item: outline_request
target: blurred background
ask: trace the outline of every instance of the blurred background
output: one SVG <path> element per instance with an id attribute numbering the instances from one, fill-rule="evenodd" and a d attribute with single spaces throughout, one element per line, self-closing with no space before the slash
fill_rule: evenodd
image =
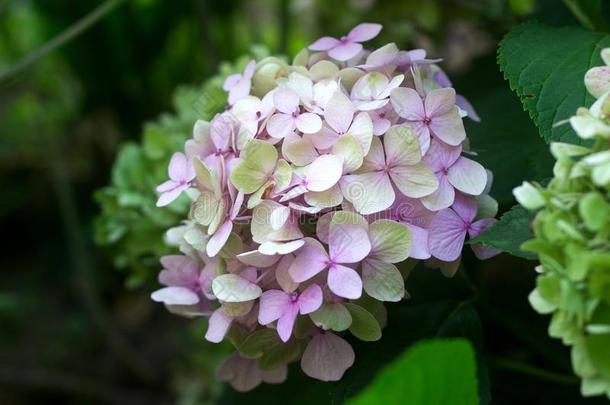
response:
<path id="1" fill-rule="evenodd" d="M 214 369 L 231 348 L 204 341 L 205 321 L 176 318 L 148 298 L 157 285 L 158 256 L 172 251 L 163 242 L 163 231 L 183 217 L 187 205 L 180 201 L 163 210 L 155 208 L 154 186 L 163 179 L 168 158 L 189 135 L 196 117 L 211 117 L 222 105 L 222 77 L 243 67 L 251 57 L 294 54 L 322 35 L 339 36 L 360 22 L 381 22 L 385 27 L 373 45 L 395 42 L 402 48 L 425 47 L 431 57 L 440 57 L 458 92 L 469 98 L 483 120 L 481 124 L 468 123 L 467 132 L 483 163 L 495 172 L 494 195 L 504 211 L 512 205 L 510 190 L 533 172 L 541 179 L 551 173 L 547 148 L 496 66 L 495 53 L 500 38 L 519 22 L 535 18 L 554 25 L 576 24 L 563 2 L 526 0 L 263 0 L 259 1 L 151 0 L 0 0 L 0 227 L 2 234 L 0 298 L 0 404 L 68 403 L 191 404 L 262 402 L 281 397 L 287 403 L 330 403 L 339 402 L 355 393 L 387 362 L 417 339 L 434 336 L 466 336 L 475 344 L 479 355 L 479 390 L 483 402 L 508 403 L 597 403 L 603 400 L 579 398 L 579 381 L 572 375 L 568 349 L 547 336 L 548 320 L 530 309 L 526 296 L 534 288 L 533 262 L 504 255 L 481 263 L 466 255 L 462 270 L 451 280 L 427 268 L 415 268 L 406 283 L 412 299 L 388 306 L 390 320 L 381 343 L 354 343 L 358 359 L 342 383 L 324 384 L 307 380 L 295 366 L 287 383 L 280 386 L 262 386 L 245 396 L 215 382 Z M 102 4 L 109 6 L 90 28 L 45 57 L 21 69 L 17 63 Z M 523 143 L 523 153 L 515 157 L 503 145 Z"/>

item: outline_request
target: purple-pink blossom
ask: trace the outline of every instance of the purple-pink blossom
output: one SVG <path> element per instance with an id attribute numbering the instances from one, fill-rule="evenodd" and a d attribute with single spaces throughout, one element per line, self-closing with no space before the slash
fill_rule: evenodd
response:
<path id="1" fill-rule="evenodd" d="M 201 336 L 213 344 L 229 340 L 236 350 L 221 365 L 217 378 L 244 392 L 262 383 L 280 383 L 286 379 L 289 364 L 298 361 L 305 375 L 323 381 L 338 381 L 356 360 L 356 354 L 345 336 L 350 334 L 367 341 L 379 339 L 379 333 L 363 337 L 362 332 L 383 330 L 384 302 L 400 302 L 419 291 L 406 292 L 404 262 L 419 260 L 451 277 L 458 270 L 466 239 L 477 236 L 495 222 L 490 193 L 491 174 L 477 160 L 462 121 L 466 113 L 476 119 L 475 110 L 464 103 L 438 65 L 440 59 L 429 58 L 423 49 L 401 50 L 393 42 L 374 49 L 365 49 L 362 43 L 378 36 L 380 24 L 362 23 L 340 38 L 324 37 L 311 44 L 294 65 L 276 71 L 252 60 L 243 71 L 229 76 L 222 87 L 228 94 L 228 107 L 210 121 L 196 120 L 191 138 L 172 156 L 168 169 L 169 179 L 158 186 L 158 206 L 168 205 L 184 191 L 192 203 L 187 216 L 168 232 L 167 241 L 183 253 L 162 257 L 159 282 L 164 286 L 152 293 L 152 299 L 165 305 L 169 311 L 186 317 L 207 317 L 207 330 Z M 487 259 L 498 251 L 472 244 L 476 256 Z M 256 86 L 264 82 L 264 92 Z"/>
<path id="2" fill-rule="evenodd" d="M 345 36 L 338 39 L 331 37 L 322 37 L 310 45 L 308 49 L 315 51 L 326 51 L 330 57 L 340 61 L 346 61 L 356 56 L 363 48 L 361 43 L 374 38 L 378 35 L 382 28 L 381 24 L 363 23 L 355 27 Z"/>

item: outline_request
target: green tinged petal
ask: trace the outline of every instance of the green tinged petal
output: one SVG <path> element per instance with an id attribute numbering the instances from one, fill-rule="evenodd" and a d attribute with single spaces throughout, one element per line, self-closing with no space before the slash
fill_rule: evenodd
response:
<path id="1" fill-rule="evenodd" d="M 585 195 L 579 202 L 579 212 L 587 228 L 592 231 L 598 231 L 603 227 L 610 214 L 610 206 L 599 192 L 594 191 Z"/>
<path id="2" fill-rule="evenodd" d="M 420 162 L 422 157 L 418 137 L 411 128 L 405 125 L 401 125 L 391 127 L 384 136 L 384 146 L 387 160 L 397 165 L 401 165 L 410 166 Z"/>
<path id="3" fill-rule="evenodd" d="M 331 153 L 335 155 L 343 157 L 343 173 L 349 173 L 354 172 L 362 166 L 364 158 L 364 154 L 359 142 L 351 135 L 346 135 L 339 138 L 337 142 L 333 145 Z"/>
<path id="4" fill-rule="evenodd" d="M 270 179 L 275 169 L 278 157 L 278 152 L 274 146 L 266 142 L 258 140 L 251 140 L 243 151 L 239 162 L 231 172 L 230 178 L 232 183 L 238 190 L 248 194 L 254 193 Z"/>
<path id="5" fill-rule="evenodd" d="M 222 301 L 235 303 L 253 300 L 261 296 L 262 292 L 261 288 L 257 285 L 235 274 L 224 274 L 214 278 L 212 285 L 212 291 L 217 298 Z"/>
<path id="6" fill-rule="evenodd" d="M 324 303 L 318 310 L 310 314 L 310 317 L 316 326 L 320 327 L 326 330 L 332 330 L 338 332 L 346 330 L 352 325 L 352 316 L 344 304 L 340 303 Z"/>
<path id="7" fill-rule="evenodd" d="M 369 226 L 369 236 L 372 246 L 370 256 L 387 263 L 397 263 L 407 259 L 411 246 L 412 240 L 411 233 L 408 226 L 391 220 L 382 219 L 376 221 Z"/>
<path id="8" fill-rule="evenodd" d="M 284 159 L 280 159 L 277 164 L 277 166 L 274 174 L 275 186 L 275 191 L 280 191 L 286 189 L 290 185 L 292 178 L 292 168 L 288 162 Z"/>
<path id="9" fill-rule="evenodd" d="M 381 337 L 381 328 L 376 318 L 372 314 L 362 307 L 358 305 L 350 303 L 346 303 L 345 305 L 352 317 L 352 323 L 350 329 L 349 329 L 352 334 L 359 339 L 365 341 L 378 341 Z"/>
<path id="10" fill-rule="evenodd" d="M 405 296 L 404 280 L 400 272 L 395 265 L 371 258 L 367 258 L 362 265 L 362 271 L 363 287 L 367 294 L 373 298 L 381 301 L 398 302 Z"/>

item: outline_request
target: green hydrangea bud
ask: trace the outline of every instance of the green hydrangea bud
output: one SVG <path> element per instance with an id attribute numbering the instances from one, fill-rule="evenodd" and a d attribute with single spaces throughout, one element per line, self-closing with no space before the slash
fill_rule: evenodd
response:
<path id="1" fill-rule="evenodd" d="M 572 361 L 574 372 L 582 378 L 581 391 L 583 395 L 607 395 L 610 399 L 610 145 L 608 141 L 610 133 L 610 97 L 607 88 L 602 93 L 598 85 L 610 83 L 610 68 L 592 69 L 587 74 L 589 91 L 599 98 L 590 109 L 580 108 L 570 122 L 581 138 L 593 141 L 593 147 L 587 147 L 558 143 L 551 144 L 551 153 L 557 159 L 554 169 L 554 177 L 546 187 L 525 182 L 513 191 L 518 202 L 527 209 L 538 211 L 533 224 L 534 239 L 523 244 L 522 249 L 536 253 L 542 264 L 536 268 L 539 273 L 534 291 L 529 296 L 530 304 L 538 313 L 552 315 L 548 335 L 562 340 L 564 344 L 572 345 Z M 602 56 L 606 63 L 610 62 L 610 49 L 604 49 Z"/>

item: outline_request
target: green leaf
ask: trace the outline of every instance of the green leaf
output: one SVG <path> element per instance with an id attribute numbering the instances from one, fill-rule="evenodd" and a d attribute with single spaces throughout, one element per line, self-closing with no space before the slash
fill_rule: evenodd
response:
<path id="1" fill-rule="evenodd" d="M 578 107 L 589 105 L 595 100 L 586 91 L 583 80 L 584 73 L 591 67 L 603 64 L 599 55 L 602 48 L 610 46 L 610 35 L 571 27 L 555 28 L 532 21 L 514 28 L 501 42 L 498 55 L 498 61 L 503 72 L 511 87 L 520 97 L 525 109 L 538 127 L 541 135 L 547 142 L 558 141 L 573 143 L 582 143 L 568 124 L 554 127 L 555 124 L 572 116 Z"/>
<path id="2" fill-rule="evenodd" d="M 396 360 L 384 368 L 367 388 L 362 391 L 359 395 L 348 402 L 349 405 L 369 405 L 401 403 L 412 405 L 452 404 L 457 405 L 478 404 L 475 358 L 473 348 L 465 339 L 452 339 L 450 340 L 434 340 L 421 342 L 406 351 Z"/>
<path id="3" fill-rule="evenodd" d="M 479 153 L 477 160 L 494 174 L 491 195 L 502 205 L 511 203 L 514 199 L 512 190 L 524 180 L 541 180 L 551 176 L 554 162 L 550 153 L 548 146 L 538 134 L 536 126 L 524 110 L 518 96 L 507 86 L 494 57 L 486 57 L 477 60 L 476 68 L 455 82 L 455 87 L 467 97 L 482 118 L 480 124 L 466 119 L 464 123 L 473 149 Z M 486 91 L 479 91 L 484 87 Z"/>
<path id="4" fill-rule="evenodd" d="M 357 355 L 356 363 L 345 375 L 342 380 L 331 385 L 309 378 L 299 371 L 297 363 L 289 374 L 287 381 L 281 384 L 264 384 L 255 390 L 244 394 L 229 390 L 225 390 L 218 404 L 268 403 L 269 398 L 294 398 L 290 403 L 317 404 L 325 404 L 329 403 L 340 404 L 357 395 L 375 376 L 383 366 L 392 362 L 406 349 L 420 339 L 439 337 L 468 337 L 476 348 L 482 348 L 481 328 L 476 311 L 466 302 L 444 301 L 413 305 L 413 301 L 403 302 L 395 305 L 388 314 L 389 319 L 381 341 L 373 344 L 354 339 L 350 341 Z M 485 363 L 481 361 L 478 365 L 481 404 L 486 404 L 490 401 Z M 443 276 L 432 272 L 422 272 L 422 285 L 430 286 L 432 280 L 445 280 Z M 308 316 L 298 318 L 308 320 Z M 379 344 L 384 347 L 381 351 Z"/>
<path id="5" fill-rule="evenodd" d="M 534 260 L 536 255 L 529 252 L 523 251 L 520 247 L 524 242 L 530 240 L 533 236 L 530 230 L 531 224 L 533 220 L 533 214 L 519 205 L 515 205 L 512 209 L 501 216 L 500 220 L 480 235 L 468 242 L 471 244 L 480 244 L 484 246 L 495 248 L 526 259 Z"/>
<path id="6" fill-rule="evenodd" d="M 352 321 L 350 328 L 350 332 L 356 337 L 361 340 L 369 342 L 370 341 L 378 341 L 381 337 L 381 329 L 377 320 L 370 312 L 358 305 L 350 303 L 345 303 L 343 304 L 348 310 L 351 315 Z"/>

